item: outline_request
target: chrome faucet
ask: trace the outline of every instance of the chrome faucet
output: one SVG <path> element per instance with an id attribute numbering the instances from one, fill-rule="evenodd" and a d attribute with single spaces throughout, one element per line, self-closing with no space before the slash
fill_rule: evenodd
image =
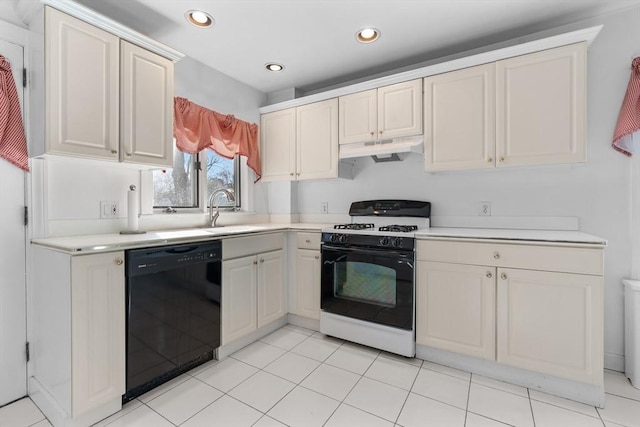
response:
<path id="1" fill-rule="evenodd" d="M 209 199 L 209 221 L 212 227 L 216 227 L 216 222 L 220 214 L 219 211 L 219 205 L 215 206 L 216 210 L 214 214 L 213 210 L 214 206 L 213 204 L 215 197 L 220 193 L 225 194 L 227 198 L 230 202 L 234 202 L 235 198 L 234 194 L 228 190 L 223 188 L 220 188 L 213 191 Z"/>

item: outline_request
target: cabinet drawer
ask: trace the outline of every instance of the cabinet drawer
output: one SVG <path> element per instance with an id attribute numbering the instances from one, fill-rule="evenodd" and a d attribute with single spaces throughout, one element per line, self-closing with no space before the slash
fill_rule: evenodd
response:
<path id="1" fill-rule="evenodd" d="M 232 259 L 276 250 L 283 249 L 284 245 L 284 233 L 273 233 L 269 234 L 223 239 L 222 243 L 223 253 L 223 260 Z"/>
<path id="2" fill-rule="evenodd" d="M 502 243 L 493 243 L 421 240 L 417 241 L 416 255 L 418 260 L 443 262 L 536 270 L 565 272 L 594 275 L 602 275 L 604 268 L 603 250 L 599 248 L 568 247 L 525 245 Z"/>
<path id="3" fill-rule="evenodd" d="M 310 249 L 317 250 L 320 248 L 321 240 L 321 233 L 303 232 L 298 232 L 296 236 L 297 248 L 302 249 Z"/>

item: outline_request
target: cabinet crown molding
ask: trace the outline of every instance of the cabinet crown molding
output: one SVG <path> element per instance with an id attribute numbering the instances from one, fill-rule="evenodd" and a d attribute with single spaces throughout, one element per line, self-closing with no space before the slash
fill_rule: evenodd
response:
<path id="1" fill-rule="evenodd" d="M 259 110 L 261 114 L 282 110 L 328 99 L 408 81 L 484 64 L 549 49 L 581 42 L 586 42 L 589 47 L 603 28 L 603 24 L 552 36 L 548 36 L 550 31 L 545 31 L 514 39 L 470 51 L 452 55 L 431 61 L 429 65 L 412 70 L 402 72 L 338 88 L 275 104 L 263 106 Z M 494 49 L 478 53 L 482 49 Z"/>
<path id="2" fill-rule="evenodd" d="M 184 58 L 184 54 L 172 48 L 150 38 L 121 24 L 114 20 L 98 13 L 87 7 L 70 0 L 40 0 L 44 5 L 48 5 L 60 11 L 77 18 L 96 27 L 104 30 L 120 38 L 128 41 L 150 51 L 176 62 Z"/>

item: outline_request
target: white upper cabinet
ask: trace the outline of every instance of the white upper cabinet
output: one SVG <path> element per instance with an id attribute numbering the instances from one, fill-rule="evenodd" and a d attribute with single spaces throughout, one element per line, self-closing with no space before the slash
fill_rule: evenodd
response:
<path id="1" fill-rule="evenodd" d="M 495 64 L 488 64 L 424 78 L 424 118 L 425 170 L 431 171 L 493 168 L 495 163 Z"/>
<path id="2" fill-rule="evenodd" d="M 496 166 L 513 166 L 584 162 L 586 158 L 585 118 L 586 114 L 586 43 L 581 43 L 521 56 L 497 62 L 496 67 L 496 112 L 497 124 L 496 141 L 498 161 Z"/>
<path id="3" fill-rule="evenodd" d="M 46 101 L 44 146 L 31 147 L 31 155 L 56 154 L 167 167 L 171 167 L 173 155 L 173 61 L 127 42 L 108 32 L 52 8 L 45 6 L 45 97 Z M 38 130 L 34 135 L 42 134 Z"/>
<path id="4" fill-rule="evenodd" d="M 344 144 L 373 141 L 401 137 L 417 135 L 422 133 L 422 80 L 418 79 L 340 97 L 339 143 Z"/>
<path id="5" fill-rule="evenodd" d="M 586 158 L 585 118 L 586 114 L 585 86 L 586 43 L 579 43 L 503 60 L 492 63 L 425 78 L 425 171 L 436 171 L 584 162 Z"/>
<path id="6" fill-rule="evenodd" d="M 113 160 L 118 160 L 119 138 L 119 39 L 115 36 L 77 19 L 47 7 L 45 23 L 46 45 L 45 49 L 46 73 L 46 129 L 46 151 L 55 154 L 68 154 Z"/>
<path id="7" fill-rule="evenodd" d="M 338 177 L 338 99 L 330 99 L 324 101 L 261 115 L 261 154 L 263 181 L 319 179 L 334 178 Z"/>
<path id="8" fill-rule="evenodd" d="M 288 109 L 261 115 L 261 127 L 260 125 L 261 139 L 262 181 L 291 180 L 295 178 L 296 154 L 296 108 Z"/>
<path id="9" fill-rule="evenodd" d="M 297 164 L 296 179 L 317 179 L 334 178 L 338 176 L 338 99 L 328 100 L 299 107 L 296 110 L 297 150 Z"/>
<path id="10" fill-rule="evenodd" d="M 120 161 L 156 165 L 172 166 L 173 158 L 172 143 L 173 137 L 173 106 L 174 84 L 173 62 L 128 42 L 121 40 L 121 148 Z"/>

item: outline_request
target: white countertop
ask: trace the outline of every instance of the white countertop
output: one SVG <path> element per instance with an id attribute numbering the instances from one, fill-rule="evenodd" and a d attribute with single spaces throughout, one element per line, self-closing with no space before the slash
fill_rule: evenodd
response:
<path id="1" fill-rule="evenodd" d="M 56 250 L 76 254 L 105 252 L 149 246 L 154 246 L 211 240 L 219 238 L 266 232 L 294 230 L 295 231 L 318 231 L 330 225 L 326 224 L 296 223 L 268 223 L 266 224 L 253 224 L 224 226 L 213 228 L 197 228 L 149 231 L 143 234 L 112 234 L 90 235 L 37 239 L 32 240 L 33 244 L 47 247 Z"/>
<path id="2" fill-rule="evenodd" d="M 606 245 L 607 241 L 605 239 L 579 231 L 547 230 L 527 230 L 505 229 L 461 228 L 433 227 L 427 230 L 416 232 L 416 238 L 421 239 L 441 238 L 466 239 L 480 239 L 522 241 L 548 242 L 557 243 L 574 243 L 583 244 Z"/>
<path id="3" fill-rule="evenodd" d="M 211 240 L 220 238 L 277 231 L 319 231 L 332 225 L 328 224 L 306 223 L 268 223 L 260 224 L 233 225 L 213 228 L 197 228 L 149 231 L 143 234 L 111 234 L 91 235 L 38 239 L 31 240 L 33 244 L 47 247 L 56 250 L 76 254 L 105 252 L 150 246 L 154 246 Z M 535 230 L 457 228 L 433 227 L 427 230 L 416 232 L 416 239 L 462 239 L 485 240 L 518 241 L 557 243 L 590 244 L 603 246 L 607 244 L 605 239 L 578 231 Z"/>

